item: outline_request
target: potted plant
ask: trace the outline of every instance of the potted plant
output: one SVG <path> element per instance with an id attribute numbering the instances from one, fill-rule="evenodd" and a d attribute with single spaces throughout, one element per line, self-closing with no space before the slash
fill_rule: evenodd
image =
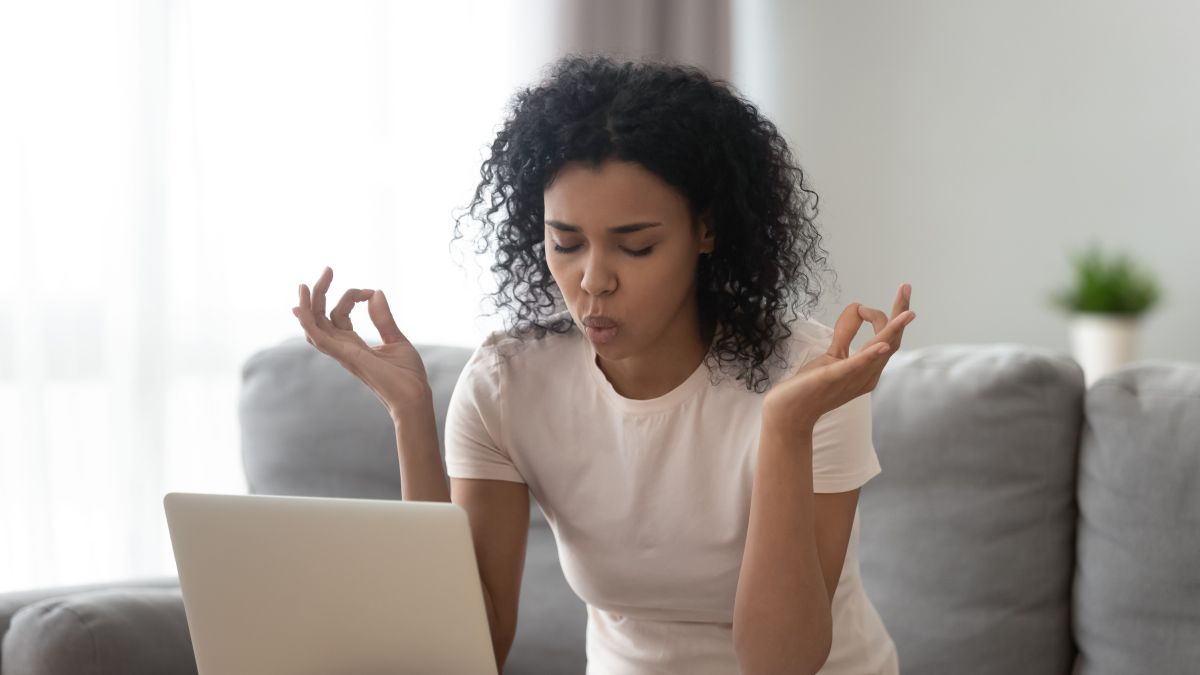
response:
<path id="1" fill-rule="evenodd" d="M 1074 277 L 1073 286 L 1050 293 L 1051 304 L 1070 313 L 1070 339 L 1072 355 L 1084 370 L 1086 386 L 1090 386 L 1095 380 L 1135 359 L 1138 323 L 1142 316 L 1157 304 L 1160 298 L 1160 289 L 1152 275 L 1139 269 L 1127 254 L 1105 255 L 1094 241 L 1088 249 L 1071 255 Z"/>

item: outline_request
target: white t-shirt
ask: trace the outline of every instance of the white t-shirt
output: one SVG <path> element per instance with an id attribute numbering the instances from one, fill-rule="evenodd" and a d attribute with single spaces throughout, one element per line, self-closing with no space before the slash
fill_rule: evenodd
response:
<path id="1" fill-rule="evenodd" d="M 526 483 L 552 527 L 566 581 L 587 606 L 587 675 L 644 675 L 648 674 L 733 675 L 739 672 L 732 634 L 734 599 L 745 543 L 758 446 L 763 395 L 751 391 L 726 371 L 714 386 L 704 362 L 677 388 L 655 399 L 637 400 L 620 396 L 597 365 L 594 345 L 574 326 L 570 332 L 520 341 L 496 330 L 477 348 L 462 371 L 449 403 L 445 427 L 446 467 L 450 477 L 497 479 Z M 822 674 L 893 675 L 899 671 L 894 644 L 860 583 L 858 555 L 859 519 L 857 511 L 843 568 L 832 604 L 833 644 Z M 820 417 L 814 430 L 813 479 L 817 494 L 857 489 L 881 471 L 872 442 L 870 393 Z M 803 317 L 793 325 L 788 371 L 829 349 L 833 329 Z"/>

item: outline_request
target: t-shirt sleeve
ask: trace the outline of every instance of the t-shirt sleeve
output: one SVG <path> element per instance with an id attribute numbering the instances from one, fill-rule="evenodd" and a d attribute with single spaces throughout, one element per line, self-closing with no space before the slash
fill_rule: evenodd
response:
<path id="1" fill-rule="evenodd" d="M 445 456 L 448 477 L 496 479 L 522 483 L 526 482 L 512 461 L 503 427 L 505 410 L 500 363 L 494 347 L 489 341 L 485 341 L 471 356 L 461 372 L 449 400 L 445 423 Z"/>
<path id="2" fill-rule="evenodd" d="M 820 417 L 814 426 L 813 439 L 813 487 L 815 493 L 832 493 L 849 491 L 860 487 L 882 471 L 872 440 L 872 417 L 871 392 L 867 392 Z"/>
<path id="3" fill-rule="evenodd" d="M 849 491 L 860 487 L 882 471 L 873 443 L 871 392 L 867 392 L 820 417 L 814 426 L 813 437 L 813 488 L 815 493 L 832 493 Z M 832 340 L 832 329 L 822 324 L 812 324 L 816 332 L 809 335 L 816 343 L 810 343 L 800 362 L 805 363 L 827 351 Z M 789 375 L 796 369 L 794 365 Z"/>

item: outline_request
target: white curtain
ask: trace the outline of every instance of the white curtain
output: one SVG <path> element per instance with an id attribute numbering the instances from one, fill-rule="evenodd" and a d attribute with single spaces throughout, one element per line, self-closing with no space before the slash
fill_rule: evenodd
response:
<path id="1" fill-rule="evenodd" d="M 175 573 L 160 500 L 166 491 L 245 492 L 235 417 L 240 365 L 250 353 L 301 333 L 290 311 L 300 282 L 312 283 L 326 264 L 335 269 L 331 303 L 349 286 L 386 289 L 400 325 L 414 341 L 475 345 L 497 321 L 476 318 L 492 279 L 464 246 L 449 252 L 453 212 L 466 203 L 478 178 L 478 164 L 515 86 L 535 78 L 554 52 L 555 1 L 475 0 L 412 2 L 114 1 L 0 3 L 0 591 Z M 357 325 L 378 337 L 363 314 Z"/>
<path id="2" fill-rule="evenodd" d="M 734 65 L 734 27 L 749 11 L 757 11 L 763 0 L 676 0 L 559 0 L 558 39 L 573 50 L 605 53 L 616 57 L 664 59 L 702 67 L 710 75 L 727 80 L 731 79 Z M 758 35 L 745 35 L 748 48 L 752 47 Z"/>

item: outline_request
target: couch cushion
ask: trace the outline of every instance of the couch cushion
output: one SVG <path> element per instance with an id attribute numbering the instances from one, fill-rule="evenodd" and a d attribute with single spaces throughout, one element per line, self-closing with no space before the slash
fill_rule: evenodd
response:
<path id="1" fill-rule="evenodd" d="M 178 579 L 174 577 L 156 577 L 118 582 L 106 582 L 6 592 L 0 595 L 0 643 L 1 645 L 14 615 L 25 606 L 44 600 L 89 591 L 121 587 L 179 588 Z M 0 655 L 0 674 L 5 672 L 2 657 Z"/>
<path id="2" fill-rule="evenodd" d="M 259 494 L 391 499 L 402 498 L 394 426 L 385 409 L 368 387 L 333 359 L 298 337 L 255 353 L 244 363 L 239 407 L 243 461 L 250 491 Z M 425 365 L 433 393 L 440 452 L 444 455 L 444 423 L 449 400 L 459 375 L 473 351 L 469 348 L 443 345 L 416 345 Z M 545 521 L 539 507 L 532 507 L 530 520 Z"/>
<path id="3" fill-rule="evenodd" d="M 294 338 L 254 354 L 243 364 L 239 407 L 243 460 L 251 493 L 372 498 L 401 498 L 395 435 L 390 416 L 368 387 L 334 360 L 299 338 Z M 442 440 L 445 407 L 454 383 L 470 352 L 462 348 L 431 346 L 420 348 L 433 389 L 440 444 Z"/>
<path id="4" fill-rule="evenodd" d="M 110 588 L 45 599 L 23 607 L 14 616 L 3 643 L 3 671 L 5 675 L 45 675 L 118 673 L 122 675 L 194 675 L 197 671 L 180 590 L 176 588 Z"/>
<path id="5" fill-rule="evenodd" d="M 864 585 L 896 643 L 901 669 L 907 675 L 951 673 L 1046 675 L 1068 673 L 1074 658 L 1069 615 L 1076 515 L 1074 495 L 1078 438 L 1082 419 L 1084 376 L 1078 365 L 1064 354 L 1026 346 L 999 343 L 983 345 L 942 345 L 899 352 L 890 360 L 873 393 L 873 439 L 883 471 L 861 493 L 860 563 Z"/>
<path id="6" fill-rule="evenodd" d="M 1200 663 L 1200 365 L 1149 361 L 1129 366 L 1096 381 L 1086 393 L 1086 418 L 1081 449 L 1078 494 L 1079 507 L 1077 572 L 1075 582 L 1075 629 L 1080 651 L 1081 675 L 1140 673 L 1196 673 Z"/>

